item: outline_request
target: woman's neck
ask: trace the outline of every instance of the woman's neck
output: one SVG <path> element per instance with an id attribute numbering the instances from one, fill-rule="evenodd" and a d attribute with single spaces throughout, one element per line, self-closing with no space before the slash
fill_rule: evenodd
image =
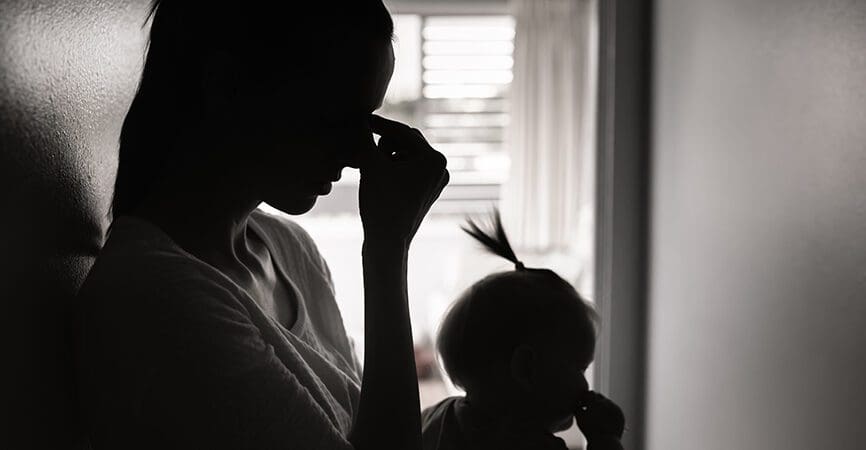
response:
<path id="1" fill-rule="evenodd" d="M 219 266 L 237 263 L 243 264 L 249 251 L 246 235 L 248 217 L 261 201 L 255 193 L 250 180 L 245 179 L 246 171 L 236 167 L 231 170 L 217 170 L 212 166 L 205 169 L 174 170 L 172 174 L 157 183 L 146 198 L 133 214 L 157 225 L 180 247 L 201 259 Z"/>

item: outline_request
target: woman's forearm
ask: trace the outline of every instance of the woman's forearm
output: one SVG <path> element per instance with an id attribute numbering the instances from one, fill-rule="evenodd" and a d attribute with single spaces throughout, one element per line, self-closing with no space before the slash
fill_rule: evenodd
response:
<path id="1" fill-rule="evenodd" d="M 365 298 L 365 346 L 364 369 L 360 402 L 350 438 L 351 443 L 358 450 L 402 449 L 409 450 L 421 450 L 420 407 L 407 294 L 407 274 L 408 242 L 365 242 L 362 253 L 363 263 Z"/>

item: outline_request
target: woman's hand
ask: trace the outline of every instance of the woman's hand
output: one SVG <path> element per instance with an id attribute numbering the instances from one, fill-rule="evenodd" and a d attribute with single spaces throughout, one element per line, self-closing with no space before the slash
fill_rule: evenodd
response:
<path id="1" fill-rule="evenodd" d="M 349 439 L 356 450 L 373 450 L 390 449 L 421 450 L 421 424 L 417 378 L 409 312 L 407 279 L 408 263 L 408 247 L 424 217 L 448 181 L 445 157 L 430 147 L 419 131 L 400 123 L 371 114 L 370 129 L 382 137 L 375 149 L 367 152 L 360 158 L 360 210 L 365 236 L 362 257 L 364 276 L 365 322 L 365 355 L 361 395 Z"/>
<path id="2" fill-rule="evenodd" d="M 625 419 L 623 412 L 614 402 L 600 394 L 593 391 L 586 391 L 579 399 L 575 414 L 577 425 L 586 438 L 590 448 L 620 448 L 619 441 L 624 431 Z"/>
<path id="3" fill-rule="evenodd" d="M 449 180 L 445 157 L 430 146 L 419 131 L 404 124 L 371 114 L 370 125 L 372 131 L 381 136 L 376 151 L 368 152 L 361 161 L 361 175 L 359 195 L 360 212 L 366 240 L 396 242 L 408 246 L 426 214 Z"/>

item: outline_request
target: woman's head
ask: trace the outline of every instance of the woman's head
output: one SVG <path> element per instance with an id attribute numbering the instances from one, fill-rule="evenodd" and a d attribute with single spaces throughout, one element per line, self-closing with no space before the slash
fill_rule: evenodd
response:
<path id="1" fill-rule="evenodd" d="M 579 394 L 588 389 L 583 373 L 593 358 L 596 336 L 596 313 L 569 283 L 550 270 L 525 268 L 511 249 L 497 213 L 493 232 L 486 232 L 470 221 L 467 231 L 493 252 L 515 263 L 516 270 L 492 274 L 469 287 L 451 307 L 440 326 L 437 345 L 445 370 L 455 384 L 465 389 L 470 395 L 480 392 L 482 398 L 505 397 L 535 408 L 542 419 L 552 425 L 571 413 Z"/>
<path id="2" fill-rule="evenodd" d="M 188 175 L 191 169 L 206 171 L 216 164 L 253 174 L 264 201 L 292 214 L 307 211 L 346 166 L 354 166 L 358 152 L 371 149 L 372 138 L 366 118 L 380 105 L 393 69 L 391 42 L 393 23 L 381 0 L 339 0 L 331 2 L 239 2 L 192 0 L 157 0 L 154 5 L 149 48 L 138 93 L 124 123 L 121 139 L 120 159 L 113 210 L 116 215 L 133 212 L 159 179 Z"/>

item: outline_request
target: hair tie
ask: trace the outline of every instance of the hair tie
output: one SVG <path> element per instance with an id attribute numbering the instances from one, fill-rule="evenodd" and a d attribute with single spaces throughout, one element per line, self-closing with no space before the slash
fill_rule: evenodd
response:
<path id="1" fill-rule="evenodd" d="M 515 270 L 520 271 L 524 271 L 526 268 L 522 261 L 517 261 L 515 264 Z"/>

